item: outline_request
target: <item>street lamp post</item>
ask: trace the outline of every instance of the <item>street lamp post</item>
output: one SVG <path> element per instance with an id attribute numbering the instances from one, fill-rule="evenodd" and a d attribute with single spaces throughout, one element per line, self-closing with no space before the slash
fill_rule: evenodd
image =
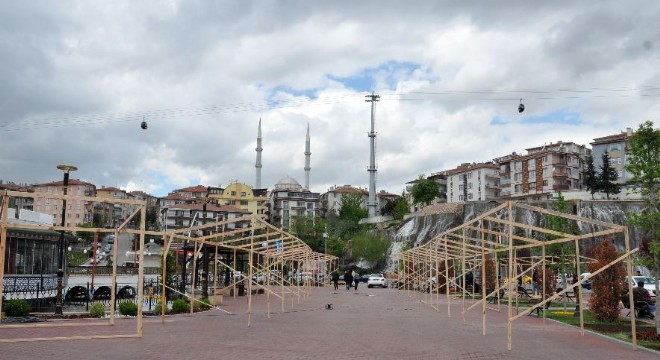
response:
<path id="1" fill-rule="evenodd" d="M 63 290 L 64 258 L 65 247 L 64 246 L 64 230 L 60 230 L 60 237 L 58 245 L 58 260 L 57 283 L 57 288 L 55 308 L 55 315 L 62 315 L 62 294 Z M 77 170 L 77 167 L 70 165 L 57 165 L 57 169 L 64 171 L 63 184 L 63 195 L 67 195 L 68 184 L 69 180 L 69 172 Z M 66 205 L 66 199 L 64 196 L 62 199 L 61 226 L 65 227 Z"/>

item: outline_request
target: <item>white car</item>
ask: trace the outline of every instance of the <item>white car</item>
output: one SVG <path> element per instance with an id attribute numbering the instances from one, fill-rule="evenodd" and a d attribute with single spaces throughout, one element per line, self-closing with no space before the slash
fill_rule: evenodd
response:
<path id="1" fill-rule="evenodd" d="M 644 283 L 644 288 L 649 291 L 649 293 L 651 297 L 655 297 L 656 296 L 655 291 L 655 282 L 654 278 L 645 276 L 634 276 L 632 277 L 633 281 L 633 287 L 637 286 L 639 281 L 643 281 Z"/>
<path id="2" fill-rule="evenodd" d="M 389 287 L 388 286 L 388 282 L 382 274 L 373 274 L 368 276 L 367 284 L 368 288 L 371 288 L 375 286 L 379 286 L 385 288 Z"/>

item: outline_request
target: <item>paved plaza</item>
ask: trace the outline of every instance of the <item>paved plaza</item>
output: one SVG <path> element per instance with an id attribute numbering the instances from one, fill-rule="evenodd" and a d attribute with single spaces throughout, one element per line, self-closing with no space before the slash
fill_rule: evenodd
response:
<path id="1" fill-rule="evenodd" d="M 577 328 L 525 315 L 514 323 L 512 351 L 507 350 L 507 327 L 505 306 L 500 312 L 489 310 L 487 314 L 487 334 L 482 336 L 482 319 L 480 307 L 468 313 L 463 324 L 460 300 L 452 300 L 452 316 L 448 318 L 446 298 L 440 297 L 439 312 L 424 303 L 424 294 L 386 289 L 369 289 L 365 286 L 355 291 L 335 291 L 330 288 L 314 288 L 310 297 L 292 305 L 290 298 L 286 299 L 284 314 L 279 299 L 271 298 L 272 318 L 267 318 L 267 303 L 264 295 L 253 296 L 253 314 L 248 328 L 247 297 L 225 299 L 223 308 L 233 314 L 215 310 L 202 313 L 167 316 L 165 324 L 160 324 L 160 318 L 144 317 L 143 338 L 42 341 L 0 344 L 0 357 L 7 360 L 64 359 L 269 359 L 536 359 L 659 359 L 660 354 L 640 348 L 634 352 L 632 346 L 586 332 L 583 337 Z M 0 338 L 74 336 L 136 333 L 136 319 L 118 318 L 115 326 L 91 326 L 99 320 L 59 320 L 63 327 L 40 328 L 36 327 L 0 328 Z M 326 309 L 326 304 L 332 304 L 331 310 Z"/>

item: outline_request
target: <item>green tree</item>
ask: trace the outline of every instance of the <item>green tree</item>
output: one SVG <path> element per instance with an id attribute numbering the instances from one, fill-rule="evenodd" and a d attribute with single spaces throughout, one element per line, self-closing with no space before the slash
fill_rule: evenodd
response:
<path id="1" fill-rule="evenodd" d="M 324 253 L 324 240 L 323 235 L 325 232 L 325 222 L 323 219 L 304 216 L 296 216 L 292 218 L 290 229 L 292 234 L 296 236 L 308 245 L 314 251 Z"/>
<path id="2" fill-rule="evenodd" d="M 616 170 L 611 166 L 610 161 L 609 155 L 606 151 L 602 156 L 602 164 L 600 167 L 601 172 L 598 177 L 598 187 L 602 192 L 606 193 L 607 200 L 610 194 L 616 194 L 620 193 L 620 184 L 616 183 L 618 178 L 618 174 Z"/>
<path id="3" fill-rule="evenodd" d="M 573 262 L 567 259 L 566 257 L 576 253 L 573 242 L 563 242 L 561 243 L 551 244 L 546 246 L 546 254 L 557 258 L 560 260 L 555 263 L 555 267 L 561 275 L 573 271 L 570 267 Z M 552 230 L 568 234 L 571 234 L 571 223 L 569 219 L 560 216 L 548 215 L 546 217 L 547 224 L 546 228 Z M 554 211 L 570 214 L 571 210 L 569 203 L 566 202 L 560 191 L 557 200 L 552 207 Z M 559 236 L 548 234 L 546 236 L 546 240 L 553 240 L 559 238 Z M 561 280 L 565 282 L 566 278 Z M 578 275 L 581 272 L 577 271 Z"/>
<path id="4" fill-rule="evenodd" d="M 386 265 L 387 255 L 390 245 L 390 240 L 383 236 L 375 235 L 367 231 L 365 231 L 352 238 L 351 248 L 353 257 L 357 259 L 362 259 L 371 263 L 373 269 L 381 269 Z"/>
<path id="5" fill-rule="evenodd" d="M 368 210 L 362 207 L 363 199 L 361 194 L 354 194 L 343 194 L 341 197 L 341 206 L 339 210 L 339 219 L 351 221 L 357 223 L 363 218 L 367 218 L 368 214 Z"/>
<path id="6" fill-rule="evenodd" d="M 644 200 L 644 209 L 638 214 L 630 214 L 630 224 L 640 227 L 645 230 L 650 239 L 647 257 L 647 264 L 654 268 L 655 278 L 660 280 L 660 224 L 660 188 L 660 130 L 655 129 L 652 121 L 645 121 L 629 140 L 629 147 L 626 170 L 633 176 L 629 183 L 635 187 L 634 191 L 639 192 Z M 660 334 L 660 322 L 656 321 L 657 330 Z"/>
<path id="7" fill-rule="evenodd" d="M 587 189 L 591 194 L 593 200 L 594 198 L 594 193 L 599 191 L 599 185 L 598 187 L 599 181 L 598 176 L 595 169 L 593 157 L 591 154 L 587 159 L 586 165 L 587 167 L 584 174 L 584 183 Z"/>
<path id="8" fill-rule="evenodd" d="M 439 183 L 434 180 L 430 179 L 425 179 L 424 175 L 420 175 L 418 179 L 411 189 L 411 194 L 413 198 L 413 203 L 417 204 L 420 203 L 426 205 L 430 204 L 433 200 L 441 196 L 439 189 Z"/>
<path id="9" fill-rule="evenodd" d="M 397 198 L 394 203 L 394 208 L 392 214 L 395 219 L 400 220 L 404 218 L 402 217 L 410 212 L 408 201 L 405 198 L 401 197 L 402 198 Z"/>

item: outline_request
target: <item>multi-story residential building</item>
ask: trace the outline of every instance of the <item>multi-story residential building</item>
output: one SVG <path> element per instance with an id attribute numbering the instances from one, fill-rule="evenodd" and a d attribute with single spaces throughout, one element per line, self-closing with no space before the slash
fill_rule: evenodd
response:
<path id="1" fill-rule="evenodd" d="M 33 210 L 34 206 L 34 199 L 31 197 L 11 197 L 9 201 L 9 208 L 11 208 L 19 210 L 23 209 L 28 210 Z M 10 182 L 5 183 L 0 179 L 0 190 L 6 190 L 24 192 L 33 192 L 32 188 L 26 185 L 21 185 Z"/>
<path id="2" fill-rule="evenodd" d="M 81 200 L 68 200 L 67 203 L 65 226 L 75 226 L 79 224 L 92 222 L 94 208 L 92 203 Z M 34 203 L 34 211 L 41 212 L 53 216 L 55 226 L 61 224 L 62 200 L 43 197 L 37 197 Z M 73 179 L 68 182 L 67 194 L 81 196 L 96 196 L 96 185 L 82 181 Z M 34 191 L 48 194 L 59 195 L 63 194 L 63 181 L 31 185 Z"/>
<path id="3" fill-rule="evenodd" d="M 366 189 L 355 188 L 350 185 L 345 185 L 341 186 L 333 186 L 325 193 L 320 196 L 321 211 L 320 212 L 321 216 L 326 216 L 329 214 L 339 215 L 339 211 L 342 204 L 342 198 L 350 194 L 353 194 L 361 198 L 361 207 L 365 209 L 369 193 Z"/>
<path id="4" fill-rule="evenodd" d="M 105 187 L 103 186 L 99 189 L 97 189 L 96 197 L 100 199 L 101 201 L 106 200 L 124 200 L 129 198 L 129 194 L 125 191 L 114 187 Z M 112 214 L 111 212 L 112 225 L 116 226 L 120 224 L 128 217 L 135 207 L 127 204 L 116 203 L 112 205 Z"/>
<path id="5" fill-rule="evenodd" d="M 198 198 L 206 198 L 209 194 L 209 188 L 205 186 L 201 185 L 195 185 L 197 186 L 188 187 L 180 189 L 173 190 L 170 194 L 177 194 L 181 195 L 184 199 L 188 200 Z"/>
<path id="6" fill-rule="evenodd" d="M 454 169 L 447 171 L 447 194 L 446 192 L 447 203 L 493 200 L 498 199 L 500 195 L 499 176 L 499 165 L 490 162 L 485 163 L 465 163 Z"/>
<path id="7" fill-rule="evenodd" d="M 236 219 L 243 216 L 250 215 L 249 211 L 240 209 L 236 207 L 227 205 L 219 205 L 211 203 L 206 204 L 200 202 L 196 203 L 180 203 L 164 209 L 165 216 L 164 218 L 165 228 L 169 230 L 174 229 L 185 228 L 193 226 L 202 225 L 206 223 Z M 232 229 L 248 227 L 250 223 L 249 219 L 244 221 L 231 223 L 220 228 L 211 231 L 219 232 Z"/>
<path id="8" fill-rule="evenodd" d="M 626 150 L 628 147 L 629 139 L 633 134 L 632 128 L 627 128 L 625 132 L 622 131 L 621 133 L 598 138 L 594 138 L 593 143 L 591 141 L 594 166 L 597 172 L 600 172 L 600 168 L 602 165 L 602 157 L 604 153 L 608 153 L 611 166 L 617 171 L 618 175 L 617 183 L 626 183 L 630 178 L 630 176 L 625 169 L 627 162 Z"/>
<path id="9" fill-rule="evenodd" d="M 271 224 L 280 227 L 287 232 L 291 226 L 291 222 L 294 217 L 308 217 L 315 218 L 319 216 L 320 206 L 320 194 L 312 192 L 302 187 L 295 179 L 287 176 L 282 179 L 278 182 L 270 193 L 269 200 L 269 204 L 270 210 L 269 215 Z"/>
<path id="10" fill-rule="evenodd" d="M 247 211 L 262 218 L 266 218 L 267 202 L 267 198 L 264 191 L 256 193 L 250 186 L 242 183 L 234 182 L 227 186 L 221 194 L 213 194 L 209 196 L 212 198 L 216 198 L 221 204 L 233 206 Z"/>
<path id="11" fill-rule="evenodd" d="M 559 142 L 526 149 L 527 155 L 512 154 L 495 159 L 499 165 L 502 181 L 502 197 L 517 199 L 539 200 L 554 196 L 557 192 L 582 189 L 583 173 L 585 162 L 591 151 L 583 145 L 579 145 L 572 142 Z"/>
<path id="12" fill-rule="evenodd" d="M 435 199 L 428 205 L 432 205 L 439 204 L 447 202 L 447 171 L 442 171 L 433 173 L 425 179 L 435 180 L 439 185 L 439 192 L 441 196 Z M 412 189 L 414 185 L 418 182 L 418 180 L 414 180 L 406 183 L 406 187 L 403 195 L 407 201 L 409 205 L 410 211 L 413 213 L 421 211 L 422 207 L 427 206 L 427 204 L 421 204 L 419 203 L 415 204 L 412 195 Z"/>

